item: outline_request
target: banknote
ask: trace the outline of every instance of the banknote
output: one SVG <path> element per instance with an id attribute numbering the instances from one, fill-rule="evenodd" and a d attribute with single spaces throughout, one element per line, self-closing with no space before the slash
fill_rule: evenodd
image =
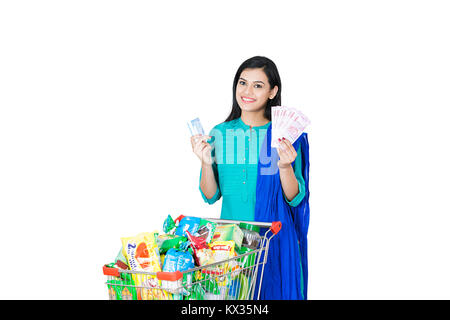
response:
<path id="1" fill-rule="evenodd" d="M 300 136 L 308 125 L 310 124 L 310 120 L 299 110 L 294 108 L 282 106 L 276 106 L 272 108 L 272 133 L 271 148 L 279 148 L 279 143 L 278 139 L 284 138 L 288 140 L 293 144 Z"/>

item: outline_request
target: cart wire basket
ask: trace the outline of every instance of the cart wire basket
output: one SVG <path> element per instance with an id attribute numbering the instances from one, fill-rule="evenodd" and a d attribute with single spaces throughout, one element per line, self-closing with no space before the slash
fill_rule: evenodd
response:
<path id="1" fill-rule="evenodd" d="M 238 224 L 243 222 L 267 229 L 262 235 L 258 248 L 252 251 L 237 255 L 229 259 L 189 269 L 185 271 L 165 272 L 149 272 L 126 270 L 103 265 L 103 273 L 107 278 L 106 283 L 110 300 L 254 300 L 259 300 L 261 284 L 264 273 L 264 266 L 267 260 L 270 241 L 281 229 L 281 222 L 277 221 L 272 223 L 229 220 L 206 218 L 219 225 L 228 224 Z M 258 292 L 255 292 L 257 280 L 259 281 Z"/>

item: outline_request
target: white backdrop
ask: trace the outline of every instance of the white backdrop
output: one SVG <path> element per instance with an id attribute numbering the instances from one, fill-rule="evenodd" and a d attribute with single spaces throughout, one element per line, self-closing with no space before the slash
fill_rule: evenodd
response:
<path id="1" fill-rule="evenodd" d="M 4 1 L 0 3 L 0 198 L 1 288 L 0 299 L 106 299 L 107 293 L 101 266 L 113 260 L 121 246 L 120 237 L 160 229 L 167 214 L 219 217 L 221 201 L 212 206 L 204 203 L 198 190 L 200 164 L 191 149 L 186 121 L 199 116 L 207 131 L 227 117 L 231 107 L 232 78 L 241 62 L 254 55 L 265 55 L 276 62 L 283 82 L 282 104 L 299 108 L 309 116 L 311 216 L 309 238 L 309 299 L 449 299 L 450 276 L 448 183 L 450 179 L 448 141 L 450 70 L 449 55 L 450 5 L 445 1 L 227 1 L 220 4 L 209 1 Z"/>

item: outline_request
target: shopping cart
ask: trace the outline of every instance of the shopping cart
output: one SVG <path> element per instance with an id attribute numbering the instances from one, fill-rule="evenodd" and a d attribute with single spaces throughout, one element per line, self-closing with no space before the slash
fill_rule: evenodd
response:
<path id="1" fill-rule="evenodd" d="M 263 277 L 270 241 L 281 230 L 281 222 L 266 223 L 206 218 L 207 220 L 217 223 L 218 225 L 247 223 L 259 227 L 268 228 L 262 237 L 258 248 L 254 250 L 229 259 L 189 269 L 185 271 L 167 272 L 147 272 L 127 270 L 112 267 L 108 265 L 103 266 L 103 272 L 107 277 L 106 283 L 110 300 L 250 300 L 254 299 L 259 300 L 261 284 Z M 256 283 L 258 275 L 260 271 L 258 291 L 255 296 Z"/>

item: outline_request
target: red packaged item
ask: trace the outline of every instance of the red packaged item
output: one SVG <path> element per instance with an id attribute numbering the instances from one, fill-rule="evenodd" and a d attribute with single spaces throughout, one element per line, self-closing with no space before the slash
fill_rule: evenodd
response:
<path id="1" fill-rule="evenodd" d="M 201 266 L 207 264 L 211 260 L 212 256 L 212 252 L 209 246 L 204 238 L 194 236 L 187 231 L 186 230 L 186 234 L 193 250 L 193 254 L 195 262 L 198 266 Z"/>

